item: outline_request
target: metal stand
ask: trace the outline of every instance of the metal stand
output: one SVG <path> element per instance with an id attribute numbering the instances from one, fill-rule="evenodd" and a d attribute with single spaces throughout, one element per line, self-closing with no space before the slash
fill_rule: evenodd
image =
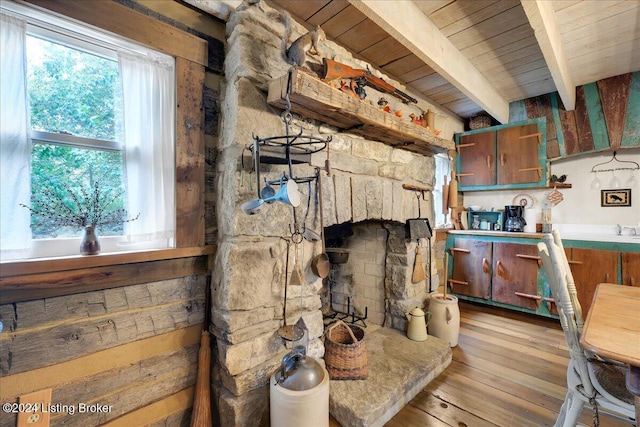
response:
<path id="1" fill-rule="evenodd" d="M 355 324 L 360 321 L 365 329 L 367 326 L 365 320 L 367 319 L 368 313 L 368 307 L 365 307 L 365 312 L 364 316 L 356 316 L 355 308 L 351 313 L 350 301 L 350 297 L 347 297 L 347 311 L 345 312 L 338 310 L 333 307 L 333 293 L 330 293 L 330 309 L 332 313 L 324 316 L 326 318 L 342 320 L 348 319 L 350 316 L 351 320 L 350 323 Z"/>

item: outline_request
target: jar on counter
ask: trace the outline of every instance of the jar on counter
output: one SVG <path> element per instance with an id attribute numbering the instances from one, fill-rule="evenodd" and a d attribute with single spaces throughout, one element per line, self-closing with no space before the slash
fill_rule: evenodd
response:
<path id="1" fill-rule="evenodd" d="M 477 215 L 473 215 L 472 229 L 478 230 L 479 228 L 480 230 L 480 223 L 479 216 Z"/>

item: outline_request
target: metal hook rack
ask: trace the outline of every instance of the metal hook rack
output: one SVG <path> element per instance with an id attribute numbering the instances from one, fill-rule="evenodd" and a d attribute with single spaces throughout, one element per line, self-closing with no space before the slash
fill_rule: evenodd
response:
<path id="1" fill-rule="evenodd" d="M 592 173 L 605 172 L 611 172 L 621 170 L 639 170 L 640 166 L 637 162 L 624 160 L 619 160 L 616 156 L 616 151 L 614 151 L 611 159 L 605 162 L 599 163 L 593 166 L 591 170 Z M 625 164 L 632 164 L 636 167 L 617 167 L 606 169 L 595 169 L 599 166 L 608 164 L 614 162 Z"/>

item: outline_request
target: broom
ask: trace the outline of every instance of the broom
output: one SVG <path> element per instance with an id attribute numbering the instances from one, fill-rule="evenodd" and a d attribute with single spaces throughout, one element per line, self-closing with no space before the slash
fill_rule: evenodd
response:
<path id="1" fill-rule="evenodd" d="M 420 241 L 418 239 L 418 243 L 416 249 L 416 253 L 413 273 L 412 276 L 412 283 L 419 283 L 425 279 L 425 274 L 422 256 Z"/>
<path id="2" fill-rule="evenodd" d="M 208 284 L 205 293 L 205 319 L 204 328 L 201 335 L 201 341 L 198 358 L 198 371 L 194 399 L 191 421 L 191 427 L 212 427 L 212 422 L 211 402 L 210 393 L 210 367 L 211 359 L 210 336 L 208 331 L 209 319 L 210 290 Z"/>

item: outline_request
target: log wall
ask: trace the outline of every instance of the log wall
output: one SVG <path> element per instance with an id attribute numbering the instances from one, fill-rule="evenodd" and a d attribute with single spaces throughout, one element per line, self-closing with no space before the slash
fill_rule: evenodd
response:
<path id="1" fill-rule="evenodd" d="M 204 89 L 196 94 L 184 89 L 179 113 L 188 127 L 178 134 L 178 163 L 177 210 L 183 213 L 178 223 L 177 242 L 180 249 L 129 256 L 101 256 L 30 263 L 3 264 L 0 276 L 0 317 L 5 329 L 0 335 L 0 403 L 17 402 L 19 395 L 52 388 L 51 425 L 174 426 L 189 425 L 194 393 L 201 333 L 205 318 L 205 290 L 211 280 L 210 257 L 215 251 L 216 238 L 214 170 L 218 141 L 218 96 L 224 58 L 224 23 L 178 2 L 137 0 L 93 1 L 89 8 L 76 1 L 30 0 L 41 6 L 86 22 L 98 25 L 176 56 L 179 83 L 184 75 Z M 17 413 L 0 413 L 0 426 L 16 426 Z M 80 412 L 81 404 L 100 406 L 103 411 Z"/>

